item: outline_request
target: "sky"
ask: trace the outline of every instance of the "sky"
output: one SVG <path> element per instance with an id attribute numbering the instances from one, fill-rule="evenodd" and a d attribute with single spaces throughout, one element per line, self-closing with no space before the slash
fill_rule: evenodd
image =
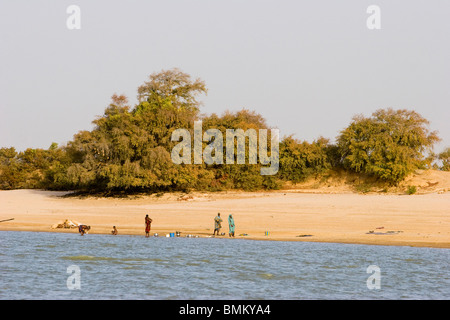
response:
<path id="1" fill-rule="evenodd" d="M 450 0 L 400 0 L 392 1 L 370 0 L 308 0 L 164 0 L 143 0 L 118 1 L 110 0 L 0 0 L 0 147 L 14 147 L 20 151 L 30 148 L 48 148 L 53 141 L 63 146 L 80 130 L 93 130 L 92 121 L 103 114 L 114 93 L 126 95 L 133 107 L 137 101 L 137 89 L 153 73 L 177 67 L 195 78 L 204 79 L 209 93 L 199 98 L 204 102 L 200 112 L 221 114 L 226 110 L 236 111 L 245 108 L 256 111 L 266 119 L 269 126 L 280 129 L 280 137 L 291 135 L 300 140 L 312 141 L 322 136 L 333 141 L 356 114 L 370 115 L 379 108 L 413 109 L 430 121 L 430 130 L 437 130 L 442 140 L 434 149 L 438 153 L 450 144 Z M 80 29 L 69 29 L 67 21 L 73 22 L 73 12 L 66 9 L 71 5 L 78 5 Z M 370 29 L 367 22 L 375 17 L 380 29 Z M 379 7 L 379 16 L 366 11 L 372 4 Z"/>

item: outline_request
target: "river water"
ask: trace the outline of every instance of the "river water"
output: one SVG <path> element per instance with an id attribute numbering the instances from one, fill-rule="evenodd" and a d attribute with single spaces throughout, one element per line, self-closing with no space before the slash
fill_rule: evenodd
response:
<path id="1" fill-rule="evenodd" d="M 89 234 L 81 237 L 78 233 L 54 233 L 1 231 L 0 236 L 0 300 L 21 299 L 161 299 L 232 300 L 265 299 L 287 300 L 300 299 L 450 299 L 450 249 L 422 248 L 402 246 L 381 246 L 304 242 L 263 241 L 221 238 L 149 237 L 120 235 L 116 236 Z"/>

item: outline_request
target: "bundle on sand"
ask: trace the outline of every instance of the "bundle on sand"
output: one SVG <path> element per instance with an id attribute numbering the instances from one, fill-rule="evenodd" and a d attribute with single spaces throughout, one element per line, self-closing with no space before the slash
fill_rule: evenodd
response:
<path id="1" fill-rule="evenodd" d="M 66 219 L 65 221 L 61 221 L 57 223 L 52 225 L 51 227 L 52 229 L 61 228 L 76 228 L 82 223 L 76 222 L 78 221 L 70 220 Z"/>

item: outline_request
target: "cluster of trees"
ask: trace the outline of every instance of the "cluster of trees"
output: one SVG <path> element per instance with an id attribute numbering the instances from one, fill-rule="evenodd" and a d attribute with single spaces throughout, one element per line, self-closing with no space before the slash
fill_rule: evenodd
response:
<path id="1" fill-rule="evenodd" d="M 56 143 L 53 143 L 48 150 L 40 149 L 28 149 L 22 152 L 18 152 L 13 148 L 0 148 L 0 189 L 19 189 L 28 188 L 32 189 L 41 188 L 48 188 L 52 183 L 51 179 L 52 173 L 59 170 L 62 171 L 69 166 L 71 160 L 63 148 L 59 148 Z"/>
<path id="2" fill-rule="evenodd" d="M 282 138 L 279 145 L 279 172 L 275 175 L 264 176 L 260 174 L 261 164 L 219 164 L 174 164 L 171 160 L 171 151 L 178 142 L 171 139 L 173 130 L 183 128 L 193 131 L 194 121 L 202 120 L 204 129 L 213 128 L 221 130 L 225 134 L 226 129 L 269 129 L 266 121 L 260 114 L 247 110 L 207 115 L 201 114 L 199 96 L 208 92 L 203 80 L 195 79 L 177 69 L 152 74 L 148 81 L 138 88 L 139 103 L 131 108 L 125 96 L 115 94 L 102 116 L 93 121 L 94 127 L 92 131 L 80 131 L 64 146 L 58 147 L 54 142 L 48 150 L 30 149 L 18 153 L 14 148 L 0 148 L 0 189 L 37 188 L 60 190 L 77 190 L 99 192 L 152 192 L 178 190 L 273 189 L 280 188 L 285 181 L 299 182 L 338 168 L 373 176 L 387 183 L 397 184 L 416 168 L 431 167 L 432 157 L 441 159 L 443 170 L 449 170 L 449 148 L 439 156 L 428 156 L 434 143 L 439 140 L 437 133 L 428 131 L 428 121 L 414 111 L 389 109 L 376 111 L 371 117 L 355 116 L 349 126 L 340 132 L 335 144 L 322 137 L 312 142 L 300 141 L 290 136 Z"/>

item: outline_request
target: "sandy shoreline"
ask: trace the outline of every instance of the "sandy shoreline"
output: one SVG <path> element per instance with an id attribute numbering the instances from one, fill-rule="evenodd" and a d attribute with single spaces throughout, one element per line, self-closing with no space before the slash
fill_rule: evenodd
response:
<path id="1" fill-rule="evenodd" d="M 188 195 L 174 194 L 166 194 L 162 196 L 146 196 L 133 199 L 87 198 L 61 197 L 65 193 L 35 190 L 15 190 L 11 191 L 0 191 L 0 220 L 15 219 L 0 223 L 0 231 L 36 231 L 77 233 L 78 229 L 52 229 L 51 226 L 66 219 L 74 220 L 91 226 L 90 234 L 110 234 L 114 224 L 121 235 L 144 235 L 144 218 L 147 213 L 153 220 L 151 234 L 156 233 L 163 237 L 168 233 L 179 231 L 182 237 L 188 235 L 197 235 L 202 238 L 212 236 L 214 226 L 213 219 L 219 211 L 223 219 L 221 232 L 225 232 L 228 238 L 228 214 L 233 214 L 236 225 L 236 238 L 266 240 L 303 241 L 431 247 L 450 248 L 450 192 L 413 195 L 334 193 L 326 194 L 286 191 L 248 193 L 244 192 L 196 193 Z M 265 231 L 269 231 L 269 235 L 265 237 Z"/>

